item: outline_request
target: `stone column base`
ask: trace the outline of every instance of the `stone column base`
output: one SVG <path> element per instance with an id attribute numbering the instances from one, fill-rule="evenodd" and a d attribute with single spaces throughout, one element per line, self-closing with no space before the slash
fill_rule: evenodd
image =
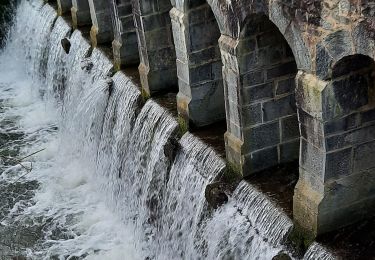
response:
<path id="1" fill-rule="evenodd" d="M 113 58 L 114 68 L 117 72 L 118 71 L 121 69 L 121 63 L 122 65 L 121 58 L 121 49 L 122 45 L 119 41 L 115 40 L 112 42 Z"/>
<path id="2" fill-rule="evenodd" d="M 90 31 L 90 35 L 91 43 L 93 48 L 96 48 L 98 44 L 98 38 L 97 40 L 99 30 L 97 26 L 93 25 L 92 26 Z"/>
<path id="3" fill-rule="evenodd" d="M 243 176 L 247 174 L 244 168 L 244 157 L 242 154 L 243 141 L 238 138 L 227 131 L 224 135 L 225 144 L 226 152 L 226 157 L 229 162 L 234 170 L 239 173 Z"/>
<path id="4" fill-rule="evenodd" d="M 145 63 L 140 63 L 138 68 L 142 87 L 142 91 L 146 96 L 150 96 L 155 93 L 169 91 L 174 91 L 177 89 L 176 74 L 176 70 L 172 70 L 170 69 L 164 70 L 150 71 L 149 67 L 144 64 Z"/>

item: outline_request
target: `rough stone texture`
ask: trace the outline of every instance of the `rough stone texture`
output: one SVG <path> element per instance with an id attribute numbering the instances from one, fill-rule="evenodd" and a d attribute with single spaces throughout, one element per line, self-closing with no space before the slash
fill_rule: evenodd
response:
<path id="1" fill-rule="evenodd" d="M 294 80 L 297 71 L 293 56 L 287 43 L 276 27 L 263 15 L 258 15 L 248 20 L 238 40 L 222 36 L 220 43 L 224 68 L 224 78 L 228 131 L 234 137 L 238 138 L 243 144 L 241 148 L 241 160 L 230 160 L 236 164 L 244 176 L 260 171 L 278 164 L 298 159 L 298 150 L 294 144 L 298 143 L 299 133 L 294 94 L 295 85 Z M 227 148 L 228 159 L 235 156 L 229 154 L 233 149 Z"/>
<path id="2" fill-rule="evenodd" d="M 315 235 L 327 232 L 371 216 L 375 214 L 375 191 L 374 187 L 375 179 L 375 165 L 373 157 L 375 149 L 375 117 L 373 117 L 375 109 L 374 97 L 375 85 L 375 63 L 369 57 L 362 55 L 351 55 L 340 60 L 332 69 L 330 80 L 322 81 L 313 76 L 302 73 L 298 73 L 297 100 L 301 130 L 300 179 L 296 187 L 294 199 L 294 216 L 299 226 Z"/>
<path id="3" fill-rule="evenodd" d="M 177 80 L 176 57 L 174 46 L 169 12 L 172 8 L 170 0 L 132 0 L 133 12 L 138 41 L 140 60 L 139 71 L 143 90 L 149 95 L 158 92 L 166 91 L 177 88 Z"/>
<path id="4" fill-rule="evenodd" d="M 119 0 L 121 1 L 112 2 L 111 6 L 111 10 L 114 34 L 114 39 L 112 43 L 112 47 L 114 56 L 114 63 L 117 70 L 121 68 L 121 66 L 138 65 L 139 63 L 139 57 L 137 37 L 136 30 L 134 24 L 132 9 L 131 0 Z"/>
<path id="5" fill-rule="evenodd" d="M 375 31 L 375 5 L 373 0 L 217 0 L 200 0 L 120 0 L 113 4 L 114 32 L 113 48 L 116 64 L 136 63 L 135 41 L 129 1 L 131 1 L 140 59 L 139 68 L 143 90 L 149 94 L 170 89 L 179 85 L 178 106 L 179 113 L 200 127 L 223 117 L 222 103 L 224 99 L 227 130 L 225 137 L 227 159 L 236 166 L 246 175 L 300 157 L 300 177 L 294 195 L 294 218 L 302 228 L 315 235 L 323 233 L 373 215 L 375 193 L 373 189 L 375 166 L 372 159 L 375 147 L 375 89 L 374 85 Z M 73 0 L 72 16 L 75 27 L 82 25 L 91 25 L 87 1 Z M 93 29 L 100 31 L 99 12 L 93 12 Z M 218 50 L 216 42 L 220 35 Z M 108 16 L 103 21 L 109 22 Z"/>
<path id="6" fill-rule="evenodd" d="M 225 118 L 224 94 L 222 76 L 222 66 L 218 44 L 220 33 L 216 20 L 209 6 L 204 2 L 196 0 L 191 2 L 192 7 L 179 10 L 176 6 L 171 10 L 170 14 L 172 21 L 173 34 L 176 53 L 177 72 L 179 85 L 179 92 L 177 98 L 177 105 L 179 113 L 182 117 L 196 126 L 202 126 L 210 124 Z"/>
<path id="7" fill-rule="evenodd" d="M 83 26 L 91 25 L 92 24 L 91 20 L 90 9 L 88 0 L 72 0 L 72 9 L 71 7 L 72 17 L 73 27 L 76 28 Z"/>
<path id="8" fill-rule="evenodd" d="M 91 42 L 93 47 L 95 47 L 99 44 L 105 44 L 113 42 L 113 29 L 111 19 L 111 11 L 110 6 L 111 6 L 108 2 L 100 0 L 89 0 L 89 4 L 92 23 L 92 27 L 90 33 Z"/>
<path id="9" fill-rule="evenodd" d="M 58 11 L 58 15 L 60 15 L 64 14 L 68 12 L 70 12 L 70 11 L 72 7 L 72 1 L 70 0 L 57 0 Z"/>

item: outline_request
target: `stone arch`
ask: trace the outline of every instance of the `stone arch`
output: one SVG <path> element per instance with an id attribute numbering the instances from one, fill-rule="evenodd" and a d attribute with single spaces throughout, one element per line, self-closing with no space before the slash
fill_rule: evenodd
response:
<path id="1" fill-rule="evenodd" d="M 345 55 L 333 65 L 328 78 L 324 81 L 311 75 L 299 73 L 297 91 L 298 109 L 301 131 L 301 145 L 300 176 L 295 190 L 294 201 L 294 218 L 301 227 L 315 235 L 328 232 L 374 215 L 375 213 L 374 207 L 375 166 L 373 158 L 375 146 L 375 62 L 371 57 L 360 54 Z M 363 209 L 368 209 L 365 215 Z"/>
<path id="2" fill-rule="evenodd" d="M 139 65 L 139 57 L 137 37 L 136 30 L 134 24 L 131 0 L 112 0 L 112 19 L 114 34 L 114 39 L 112 43 L 113 52 L 114 58 L 114 64 L 117 71 L 123 66 Z"/>
<path id="3" fill-rule="evenodd" d="M 143 90 L 148 95 L 159 92 L 163 92 L 177 89 L 177 83 L 176 56 L 173 40 L 171 25 L 171 20 L 169 16 L 169 12 L 172 8 L 170 0 L 132 0 L 134 20 L 137 34 L 140 59 L 139 71 Z"/>
<path id="4" fill-rule="evenodd" d="M 231 76 L 227 76 L 226 91 L 226 108 L 230 110 L 227 114 L 228 128 L 227 136 L 237 140 L 234 144 L 242 143 L 240 154 L 230 155 L 236 149 L 230 146 L 232 142 L 227 141 L 227 154 L 229 158 L 237 157 L 242 159 L 239 166 L 242 170 L 244 175 L 248 175 L 282 163 L 297 160 L 299 153 L 299 130 L 294 96 L 297 67 L 294 56 L 287 42 L 276 26 L 263 14 L 255 14 L 247 18 L 237 41 L 235 55 L 237 59 L 237 67 L 231 71 L 237 70 L 236 74 L 238 84 L 236 92 L 231 89 Z M 234 73 L 228 70 L 227 75 Z"/>
<path id="5" fill-rule="evenodd" d="M 316 73 L 319 78 L 326 80 L 331 78 L 332 71 L 336 64 L 338 62 L 345 57 L 357 54 L 360 54 L 375 58 L 375 41 L 373 36 L 375 32 L 371 32 L 365 22 L 360 22 L 350 31 L 341 29 L 334 32 L 324 37 L 324 38 L 321 42 L 317 44 L 316 51 Z"/>
<path id="6" fill-rule="evenodd" d="M 194 125 L 199 127 L 225 119 L 225 113 L 224 96 L 222 74 L 222 64 L 218 42 L 220 35 L 220 31 L 214 15 L 210 7 L 205 0 L 192 0 L 184 1 L 178 0 L 172 2 L 175 6 L 170 13 L 172 19 L 173 33 L 176 51 L 176 60 L 179 83 L 179 91 L 177 99 L 179 114 Z"/>
<path id="7" fill-rule="evenodd" d="M 328 86 L 333 90 L 329 91 L 327 88 L 327 94 L 330 93 L 332 95 L 330 99 L 325 101 L 325 110 L 323 110 L 323 116 L 328 119 L 340 117 L 347 114 L 350 114 L 356 111 L 369 110 L 375 108 L 375 63 L 373 59 L 368 56 L 360 54 L 345 56 L 333 65 L 330 77 L 330 82 Z"/>
<path id="8" fill-rule="evenodd" d="M 207 0 L 212 9 L 215 16 L 219 24 L 220 30 L 222 34 L 238 40 L 249 16 L 250 17 L 257 14 L 263 14 L 269 18 L 279 30 L 289 45 L 295 57 L 298 69 L 310 72 L 313 68 L 310 50 L 302 35 L 302 33 L 297 24 L 293 21 L 293 17 L 285 11 L 286 7 L 282 2 L 266 0 L 256 1 L 238 1 L 216 0 Z"/>

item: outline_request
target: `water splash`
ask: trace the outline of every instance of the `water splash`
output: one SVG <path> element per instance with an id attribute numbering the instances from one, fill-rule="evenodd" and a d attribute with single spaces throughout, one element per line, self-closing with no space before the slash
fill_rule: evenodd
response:
<path id="1" fill-rule="evenodd" d="M 24 239 L 12 253 L 25 255 L 32 259 L 71 259 L 75 258 L 90 259 L 200 259 L 270 259 L 281 251 L 287 251 L 283 243 L 292 226 L 291 222 L 269 199 L 245 181 L 240 184 L 227 204 L 213 212 L 205 201 L 204 194 L 206 185 L 213 181 L 225 168 L 225 162 L 210 148 L 188 132 L 178 141 L 178 124 L 171 114 L 152 99 L 143 104 L 140 92 L 131 80 L 121 71 L 113 75 L 113 65 L 102 50 L 93 49 L 79 31 L 72 32 L 63 18 L 56 18 L 56 11 L 41 2 L 22 1 L 18 9 L 15 24 L 7 47 L 1 55 L 0 72 L 7 76 L 0 79 L 0 92 L 3 98 L 0 113 L 1 133 L 14 134 L 14 149 L 16 156 L 24 155 L 41 148 L 47 148 L 29 161 L 33 163 L 33 171 L 17 183 L 17 179 L 23 174 L 22 169 L 1 162 L 1 173 L 0 190 L 14 190 L 12 184 L 22 189 L 22 196 L 1 213 L 0 233 L 4 235 L 8 231 L 34 235 Z M 69 53 L 64 53 L 60 40 L 67 37 L 71 44 Z M 308 253 L 312 258 L 321 256 L 319 247 L 313 247 Z M 7 255 L 12 249 L 7 247 Z"/>
<path id="2" fill-rule="evenodd" d="M 305 260 L 312 260 L 316 259 L 325 260 L 333 260 L 337 258 L 330 252 L 325 248 L 323 246 L 316 242 L 315 242 L 313 243 L 312 243 L 305 254 L 303 258 Z"/>

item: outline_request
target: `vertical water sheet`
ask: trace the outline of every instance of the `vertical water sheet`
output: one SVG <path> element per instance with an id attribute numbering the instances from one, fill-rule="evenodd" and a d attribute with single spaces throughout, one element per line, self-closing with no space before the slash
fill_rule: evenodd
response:
<path id="1" fill-rule="evenodd" d="M 313 242 L 315 243 L 312 243 L 305 254 L 303 258 L 303 260 L 313 260 L 317 259 L 322 260 L 333 260 L 337 258 L 328 251 L 328 250 L 318 243 L 317 242 Z"/>
<path id="2" fill-rule="evenodd" d="M 228 203 L 217 210 L 211 219 L 209 219 L 205 230 L 205 237 L 208 242 L 208 259 L 247 259 L 251 258 L 256 259 L 261 258 L 270 259 L 283 249 L 282 244 L 288 233 L 292 227 L 292 221 L 263 194 L 246 181 L 242 181 L 234 192 L 233 196 Z"/>
<path id="3" fill-rule="evenodd" d="M 7 242 L 18 235 L 27 242 L 15 251 L 32 259 L 152 259 L 269 259 L 285 249 L 282 243 L 292 227 L 292 221 L 266 197 L 250 184 L 244 181 L 238 186 L 228 203 L 215 210 L 209 208 L 204 195 L 206 186 L 221 174 L 225 167 L 225 161 L 210 147 L 188 132 L 181 139 L 178 135 L 178 123 L 170 113 L 151 98 L 144 105 L 138 88 L 122 71 L 113 75 L 113 64 L 101 49 L 92 49 L 89 43 L 77 29 L 74 33 L 62 17 L 56 18 L 56 13 L 51 6 L 40 1 L 25 1 L 21 1 L 13 31 L 3 58 L 22 66 L 16 71 L 32 77 L 17 81 L 16 73 L 8 81 L 0 79 L 0 136 L 6 136 L 11 142 L 11 153 L 26 155 L 41 148 L 47 149 L 40 156 L 35 158 L 32 171 L 20 180 L 22 167 L 11 167 L 0 160 L 0 167 L 3 171 L 0 180 L 0 190 L 22 191 L 21 201 L 16 198 L 7 199 L 9 211 L 0 211 L 0 235 L 8 234 Z M 318 244 L 313 244 L 305 255 L 305 259 L 332 259 Z M 67 38 L 71 46 L 67 54 L 61 46 L 62 38 Z M 0 61 L 0 69 L 8 71 L 5 62 Z M 1 141 L 0 152 L 6 147 Z M 39 95 L 50 92 L 55 95 Z"/>
<path id="4" fill-rule="evenodd" d="M 179 142 L 179 149 L 169 174 L 169 180 L 165 190 L 165 194 L 162 201 L 163 205 L 161 219 L 159 225 L 159 232 L 156 238 L 158 242 L 154 252 L 157 252 L 157 259 L 197 259 L 204 256 L 204 243 L 201 236 L 201 228 L 207 212 L 207 205 L 204 194 L 206 186 L 224 169 L 225 165 L 224 161 L 215 153 L 213 149 L 203 143 L 196 137 L 189 133 L 186 133 Z"/>
<path id="5" fill-rule="evenodd" d="M 47 93 L 54 96 L 49 98 L 55 97 L 57 102 L 61 102 L 63 98 L 65 85 L 67 84 L 67 80 L 68 74 L 67 70 L 68 56 L 65 52 L 61 45 L 61 40 L 65 38 L 70 36 L 71 30 L 70 26 L 67 23 L 62 17 L 58 17 L 55 23 L 52 31 L 49 37 L 49 53 L 46 71 L 46 77 Z"/>

